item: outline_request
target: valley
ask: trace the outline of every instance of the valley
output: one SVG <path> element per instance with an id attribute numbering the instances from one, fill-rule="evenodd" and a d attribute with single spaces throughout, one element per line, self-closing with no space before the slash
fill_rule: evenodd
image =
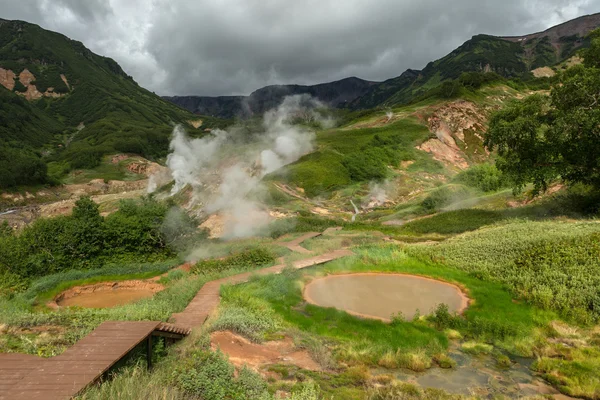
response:
<path id="1" fill-rule="evenodd" d="M 532 35 L 514 37 L 476 36 L 445 57 L 382 83 L 352 78 L 326 84 L 266 86 L 246 97 L 159 96 L 139 86 L 115 61 L 92 53 L 80 43 L 23 21 L 0 21 L 0 171 L 6 172 L 0 183 L 0 400 L 38 395 L 82 399 L 216 400 L 247 399 L 339 400 L 452 399 L 600 399 L 600 217 L 599 122 L 600 14 L 593 14 Z M 163 331 L 148 343 L 142 340 L 117 358 L 101 357 L 84 346 L 102 331 L 114 332 L 136 322 Z M 76 350 L 103 360 L 72 359 L 94 373 L 39 367 L 40 381 L 24 377 L 18 363 L 59 362 Z M 115 345 L 131 341 L 132 337 L 113 338 Z"/>

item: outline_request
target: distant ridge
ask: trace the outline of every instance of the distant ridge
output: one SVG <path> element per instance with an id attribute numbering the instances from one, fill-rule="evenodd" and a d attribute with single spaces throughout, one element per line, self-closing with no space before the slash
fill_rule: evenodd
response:
<path id="1" fill-rule="evenodd" d="M 409 69 L 397 77 L 381 82 L 372 82 L 353 77 L 334 82 L 309 86 L 295 85 L 268 86 L 256 91 L 249 96 L 228 96 L 218 97 L 196 96 L 173 96 L 164 98 L 191 112 L 225 118 L 244 117 L 260 114 L 279 103 L 285 95 L 308 93 L 332 107 L 356 110 L 361 109 L 384 108 L 409 102 L 445 81 L 458 78 L 463 72 L 494 72 L 506 78 L 520 78 L 529 79 L 531 75 L 530 71 L 540 67 L 553 66 L 560 63 L 574 55 L 579 49 L 588 45 L 587 34 L 594 29 L 600 27 L 600 13 L 579 17 L 537 33 L 518 36 L 508 36 L 476 35 L 446 56 L 429 64 L 422 70 Z"/>
<path id="2" fill-rule="evenodd" d="M 286 96 L 300 94 L 309 94 L 331 107 L 342 108 L 367 92 L 369 88 L 379 83 L 352 77 L 332 82 L 313 85 L 272 85 L 264 87 L 255 91 L 248 96 L 220 96 L 216 97 L 202 96 L 165 96 L 164 99 L 172 102 L 194 113 L 229 118 L 239 117 L 244 118 L 262 114 L 266 111 L 278 105 Z"/>
<path id="3" fill-rule="evenodd" d="M 569 21 L 557 25 L 540 32 L 518 36 L 499 36 L 500 38 L 511 41 L 520 41 L 524 39 L 528 40 L 548 36 L 557 39 L 561 37 L 570 36 L 575 34 L 579 36 L 585 36 L 592 30 L 600 26 L 600 13 L 597 13 L 588 15 L 581 16 Z"/>

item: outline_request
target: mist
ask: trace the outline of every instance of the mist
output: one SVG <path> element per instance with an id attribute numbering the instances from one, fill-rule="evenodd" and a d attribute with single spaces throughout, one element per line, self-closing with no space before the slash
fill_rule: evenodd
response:
<path id="1" fill-rule="evenodd" d="M 228 239 L 250 237 L 264 232 L 272 219 L 266 207 L 260 200 L 260 195 L 265 189 L 262 183 L 262 177 L 298 159 L 313 150 L 315 135 L 311 129 L 296 122 L 329 126 L 333 121 L 322 116 L 323 104 L 307 95 L 287 96 L 280 105 L 263 116 L 261 132 L 251 135 L 237 127 L 226 130 L 215 130 L 203 138 L 190 138 L 181 125 L 174 128 L 169 148 L 170 152 L 166 163 L 171 173 L 174 183 L 170 192 L 171 196 L 186 190 L 191 190 L 191 196 L 186 208 L 195 210 L 201 216 L 218 215 L 223 225 L 223 238 Z M 151 180 L 152 186 L 148 188 L 154 190 L 157 185 Z"/>

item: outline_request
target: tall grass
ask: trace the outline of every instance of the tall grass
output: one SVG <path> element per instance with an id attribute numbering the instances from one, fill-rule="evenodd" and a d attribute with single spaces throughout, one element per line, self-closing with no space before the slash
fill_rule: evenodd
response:
<path id="1" fill-rule="evenodd" d="M 568 317 L 583 322 L 592 322 L 600 320 L 600 249 L 600 224 L 593 222 L 571 222 L 549 221 L 543 222 L 515 221 L 508 224 L 496 226 L 465 234 L 434 246 L 414 246 L 407 249 L 408 253 L 423 259 L 445 264 L 470 273 L 482 279 L 492 279 L 506 284 L 517 297 L 527 300 L 543 308 L 556 310 Z"/>

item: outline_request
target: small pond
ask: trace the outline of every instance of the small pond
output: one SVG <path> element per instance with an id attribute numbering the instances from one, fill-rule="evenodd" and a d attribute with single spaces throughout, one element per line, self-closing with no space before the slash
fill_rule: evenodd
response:
<path id="1" fill-rule="evenodd" d="M 154 282 L 133 280 L 135 281 L 113 282 L 107 282 L 91 285 L 81 286 L 72 288 L 60 294 L 55 300 L 56 304 L 61 307 L 67 307 L 74 306 L 88 308 L 108 308 L 122 305 L 134 302 L 143 299 L 152 297 L 155 293 L 163 289 L 163 286 Z"/>
<path id="2" fill-rule="evenodd" d="M 404 318 L 412 318 L 417 312 L 423 315 L 429 314 L 440 304 L 447 304 L 450 312 L 461 312 L 468 306 L 468 298 L 457 286 L 444 282 L 428 278 L 410 275 L 398 274 L 368 273 L 356 273 L 358 274 L 334 275 L 313 280 L 305 287 L 304 296 L 309 303 L 323 307 L 334 307 L 355 315 L 389 321 L 393 315 L 401 313 Z"/>

